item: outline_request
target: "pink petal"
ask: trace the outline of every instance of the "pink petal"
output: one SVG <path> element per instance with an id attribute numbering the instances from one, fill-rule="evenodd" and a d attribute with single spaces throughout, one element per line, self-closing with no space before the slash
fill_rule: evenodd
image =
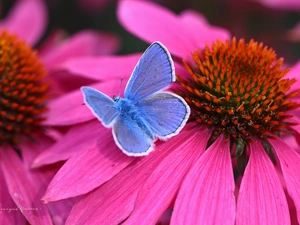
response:
<path id="1" fill-rule="evenodd" d="M 162 225 L 169 225 L 170 223 L 171 218 L 173 210 L 173 208 L 169 208 L 168 210 L 164 212 L 162 216 L 161 216 L 157 222 L 157 224 Z"/>
<path id="2" fill-rule="evenodd" d="M 36 44 L 41 37 L 45 30 L 48 22 L 47 19 L 47 10 L 43 0 L 23 0 L 21 1 L 16 1 L 16 2 L 12 10 L 10 11 L 8 16 L 2 21 L 0 25 L 1 29 L 6 28 L 10 33 L 14 33 L 25 40 L 28 43 L 32 45 Z"/>
<path id="3" fill-rule="evenodd" d="M 222 136 L 221 136 L 209 147 L 193 166 L 184 180 L 175 203 L 173 215 L 171 220 L 171 224 L 222 224 L 226 225 L 235 223 L 235 210 L 234 181 L 231 161 L 229 140 Z"/>
<path id="4" fill-rule="evenodd" d="M 32 165 L 33 168 L 55 163 L 57 162 L 66 160 L 70 158 L 78 152 L 85 149 L 94 148 L 99 140 L 99 134 L 104 133 L 107 128 L 103 127 L 97 119 L 72 127 L 64 136 L 61 140 L 57 142 L 49 148 L 48 148 L 36 157 Z"/>
<path id="5" fill-rule="evenodd" d="M 280 137 L 284 142 L 288 143 L 289 147 L 290 148 L 296 151 L 297 152 L 299 152 L 300 151 L 299 146 L 299 142 L 298 144 L 296 137 L 295 139 L 295 135 L 284 135 Z M 299 135 L 300 134 L 296 135 L 299 136 Z"/>
<path id="6" fill-rule="evenodd" d="M 292 78 L 296 79 L 296 82 L 292 85 L 290 91 L 288 92 L 291 92 L 299 89 L 300 81 L 299 82 L 300 76 L 300 61 L 299 61 L 292 67 L 291 68 L 291 69 L 283 79 L 294 79 Z M 299 96 L 298 96 L 294 97 L 298 99 L 300 98 Z"/>
<path id="7" fill-rule="evenodd" d="M 286 185 L 287 190 L 295 205 L 296 206 L 297 214 L 298 221 L 300 222 L 300 189 L 299 191 L 300 183 L 300 173 L 299 175 L 300 167 L 300 157 L 298 153 L 297 153 L 287 145 L 279 139 L 273 140 L 270 139 L 269 141 L 274 149 L 274 150 L 278 157 Z"/>
<path id="8" fill-rule="evenodd" d="M 57 46 L 53 46 L 47 53 L 43 52 L 42 58 L 48 68 L 52 68 L 52 67 L 60 65 L 66 61 L 75 57 L 81 57 L 97 55 L 106 55 L 111 54 L 115 52 L 119 49 L 119 44 L 120 46 L 119 40 L 115 35 L 108 33 L 102 33 L 89 30 L 85 30 L 87 31 L 82 31 L 72 36 L 64 41 Z"/>
<path id="9" fill-rule="evenodd" d="M 157 145 L 155 150 L 145 157 L 139 158 L 134 161 L 128 166 L 110 180 L 92 192 L 82 198 L 73 208 L 68 219 L 66 224 L 78 225 L 83 224 L 99 224 L 104 225 L 119 224 L 128 217 L 133 210 L 136 198 L 141 186 L 153 171 L 158 164 L 171 152 L 167 148 L 167 147 L 182 140 L 180 134 L 170 139 L 168 142 L 160 142 Z M 76 184 L 81 186 L 81 182 Z"/>
<path id="10" fill-rule="evenodd" d="M 34 197 L 40 203 L 40 199 L 45 192 L 48 185 L 55 173 L 58 169 L 57 165 L 50 167 L 45 167 L 41 169 L 35 170 L 30 169 L 30 165 L 37 154 L 41 153 L 45 149 L 54 142 L 50 139 L 42 135 L 36 135 L 33 139 L 37 140 L 38 144 L 33 142 L 26 139 L 22 140 L 22 145 L 20 148 L 22 155 L 22 167 L 24 168 L 22 171 L 22 176 L 26 177 L 30 181 L 31 185 L 30 185 L 32 193 L 36 193 Z M 68 201 L 63 201 L 51 204 L 45 205 L 51 213 L 51 217 L 53 221 L 56 225 L 64 224 L 69 214 L 71 208 L 73 204 L 72 200 L 66 200 Z M 16 206 L 12 208 L 18 208 Z"/>
<path id="11" fill-rule="evenodd" d="M 110 79 L 115 78 L 129 77 L 134 69 L 134 68 L 141 56 L 141 54 L 137 53 L 139 54 L 135 54 L 123 56 L 117 56 L 95 57 L 81 57 L 72 59 L 62 64 L 59 68 L 66 70 L 70 73 L 96 80 L 104 80 L 109 77 Z"/>
<path id="12" fill-rule="evenodd" d="M 205 25 L 209 24 L 208 20 L 201 14 L 198 11 L 190 9 L 189 9 L 182 11 L 179 15 L 185 23 L 187 26 L 190 23 L 194 23 L 196 24 L 195 27 L 199 26 L 203 27 L 201 28 L 205 27 Z"/>
<path id="13" fill-rule="evenodd" d="M 193 46 L 198 47 L 202 47 L 206 44 L 210 45 L 217 40 L 226 40 L 230 39 L 230 32 L 225 29 L 217 27 L 211 26 L 202 15 L 197 12 L 193 10 L 185 10 L 180 14 L 181 20 L 181 21 L 186 28 L 188 28 L 189 34 L 187 35 L 189 40 L 193 43 Z M 201 36 L 199 33 L 194 31 L 201 31 Z"/>
<path id="14" fill-rule="evenodd" d="M 47 119 L 44 123 L 44 125 L 56 126 L 60 126 L 71 125 L 79 123 L 88 121 L 95 118 L 91 111 L 89 110 L 87 106 L 83 105 L 83 96 L 81 90 L 77 90 L 72 92 L 54 100 L 50 102 L 48 106 L 49 110 L 45 115 Z M 120 91 L 120 85 L 121 81 L 117 79 L 113 80 L 110 80 L 103 82 L 91 85 L 90 86 L 95 88 L 109 96 L 117 95 Z M 122 82 L 127 82 L 127 78 Z M 121 88 L 124 89 L 124 87 Z"/>
<path id="15" fill-rule="evenodd" d="M 150 43 L 158 40 L 162 42 L 169 50 L 169 51 L 178 56 L 184 56 L 188 54 L 195 48 L 185 34 L 187 33 L 186 28 L 180 22 L 179 18 L 174 13 L 167 9 L 150 2 L 142 1 L 127 0 L 123 0 L 118 3 L 119 4 L 117 14 L 118 18 L 120 22 L 126 29 L 142 39 Z"/>
<path id="16" fill-rule="evenodd" d="M 282 186 L 271 161 L 262 146 L 260 140 L 255 140 L 249 146 L 250 154 L 249 161 L 245 171 L 238 196 L 237 211 L 237 224 L 245 225 L 249 224 L 268 224 L 273 225 L 290 224 L 290 219 L 287 201 Z"/>
<path id="17" fill-rule="evenodd" d="M 19 206 L 22 210 L 21 211 L 26 218 L 30 224 L 52 224 L 51 218 L 48 211 L 46 206 L 42 204 L 40 200 L 38 191 L 34 184 L 39 182 L 30 179 L 27 175 L 28 174 L 25 168 L 24 168 L 20 159 L 13 149 L 7 148 L 0 151 L 1 157 L 2 170 L 7 184 L 10 195 L 18 207 Z M 27 210 L 31 208 L 33 210 Z"/>
<path id="18" fill-rule="evenodd" d="M 41 58 L 45 55 L 43 54 L 47 54 L 48 51 L 52 51 L 50 50 L 59 43 L 66 38 L 67 35 L 65 31 L 56 29 L 52 31 L 51 32 L 51 33 L 47 35 L 46 41 L 45 39 L 41 44 L 40 44 L 38 48 L 38 52 L 39 58 Z"/>
<path id="19" fill-rule="evenodd" d="M 183 78 L 188 79 L 192 78 L 191 77 L 189 73 L 187 71 L 182 64 L 183 63 L 179 63 L 175 61 L 174 63 L 176 74 L 177 75 L 178 75 Z"/>
<path id="20" fill-rule="evenodd" d="M 36 140 L 37 140 L 38 144 L 36 142 L 32 142 L 32 141 L 25 138 L 22 141 L 22 145 L 20 149 L 22 157 L 22 163 L 24 167 L 30 169 L 33 161 L 36 157 L 46 149 L 47 149 L 54 144 L 54 141 L 50 138 L 43 134 L 41 135 L 36 135 L 32 137 Z"/>
<path id="21" fill-rule="evenodd" d="M 300 73 L 299 75 L 300 69 L 300 62 L 299 60 L 296 64 L 291 67 L 291 69 L 284 78 L 290 78 L 288 79 L 296 78 L 297 80 L 300 79 Z"/>
<path id="22" fill-rule="evenodd" d="M 168 209 L 178 191 L 184 177 L 191 166 L 201 155 L 204 151 L 208 140 L 211 134 L 211 130 L 209 130 L 205 127 L 200 128 L 199 124 L 190 124 L 192 123 L 186 125 L 185 129 L 180 134 L 180 141 L 177 137 L 178 142 L 170 144 L 166 147 L 166 151 L 170 151 L 170 154 L 164 158 L 160 164 L 154 169 L 150 176 L 143 185 L 139 194 L 133 211 L 128 220 L 123 224 L 138 224 L 142 221 L 147 221 L 148 224 L 156 224 L 161 215 Z"/>
<path id="23" fill-rule="evenodd" d="M 36 198 L 39 199 L 43 196 L 51 180 L 60 167 L 56 163 L 56 165 L 45 167 L 38 169 L 31 169 L 30 165 L 36 156 L 38 154 L 48 147 L 51 142 L 44 136 L 40 135 L 39 137 L 35 137 L 36 140 L 38 140 L 38 144 L 28 141 L 24 140 L 22 144 L 22 149 L 21 147 L 24 168 L 26 168 L 25 172 L 27 176 L 30 180 L 38 194 L 37 194 Z M 51 217 L 55 225 L 61 225 L 65 224 L 67 218 L 72 207 L 75 201 L 69 198 L 68 200 L 47 204 L 46 206 L 51 214 Z"/>
<path id="24" fill-rule="evenodd" d="M 119 2 L 117 15 L 120 22 L 127 30 L 144 40 L 151 43 L 158 40 L 162 42 L 168 48 L 170 52 L 180 57 L 185 57 L 191 54 L 195 50 L 219 39 L 228 39 L 230 36 L 229 32 L 224 29 L 213 27 L 208 24 L 199 13 L 195 13 L 195 11 L 187 11 L 180 16 L 179 16 L 167 9 L 150 2 L 130 0 L 124 0 Z"/>
<path id="25" fill-rule="evenodd" d="M 62 168 L 58 172 L 51 182 L 43 199 L 44 202 L 58 201 L 59 200 L 77 196 L 87 193 L 99 186 L 111 178 L 136 158 L 132 157 L 129 157 L 122 153 L 120 149 L 116 146 L 112 137 L 111 130 L 106 129 L 101 133 L 99 133 L 99 138 L 97 143 L 93 146 L 89 146 L 76 154 L 66 162 Z"/>
<path id="26" fill-rule="evenodd" d="M 300 120 L 299 115 L 300 117 L 300 111 L 296 109 L 296 110 L 291 111 L 287 114 L 295 115 L 293 117 L 286 119 L 285 123 L 286 122 L 296 124 L 298 124 L 290 127 L 292 129 L 293 133 L 293 135 L 290 135 L 289 133 L 281 135 L 281 140 L 282 140 L 287 143 L 288 143 L 289 147 L 294 149 L 296 152 L 300 153 L 300 147 L 299 149 L 300 139 Z"/>
<path id="27" fill-rule="evenodd" d="M 1 170 L 0 171 L 0 224 L 17 224 L 19 225 L 26 224 L 26 221 L 23 215 L 18 207 L 13 201 L 8 191 L 4 177 Z M 3 149 L 2 149 L 0 150 L 5 150 Z"/>
<path id="28" fill-rule="evenodd" d="M 51 84 L 51 88 L 49 90 L 49 96 L 51 96 L 51 99 L 56 99 L 54 98 L 60 97 L 65 94 L 75 90 L 79 90 L 81 86 L 87 86 L 91 84 L 91 83 L 95 83 L 95 81 L 81 76 L 76 76 L 75 74 L 71 74 L 67 71 L 63 70 L 58 70 L 60 71 L 55 71 L 51 72 L 47 78 L 48 79 L 50 84 Z"/>
<path id="29" fill-rule="evenodd" d="M 51 214 L 53 222 L 54 225 L 65 225 L 66 222 L 72 208 L 77 200 L 76 198 L 74 199 L 69 199 L 51 203 L 47 204 L 47 206 Z"/>
<path id="30" fill-rule="evenodd" d="M 255 0 L 266 6 L 274 8 L 279 8 L 280 10 L 285 9 L 291 11 L 299 11 L 300 9 L 300 2 L 296 0 Z"/>

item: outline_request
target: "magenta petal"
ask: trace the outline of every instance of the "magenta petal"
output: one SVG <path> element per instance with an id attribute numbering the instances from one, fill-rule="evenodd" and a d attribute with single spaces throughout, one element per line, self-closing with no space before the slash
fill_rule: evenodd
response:
<path id="1" fill-rule="evenodd" d="M 194 125 L 190 123 L 180 132 L 180 141 L 177 137 L 178 142 L 170 144 L 166 147 L 170 153 L 169 155 L 165 157 L 161 163 L 154 169 L 150 176 L 143 185 L 139 194 L 133 211 L 129 218 L 124 224 L 138 224 L 142 221 L 147 221 L 148 224 L 156 224 L 161 215 L 168 209 L 178 191 L 184 177 L 191 166 L 201 155 L 204 151 L 208 140 L 212 132 L 205 127 L 200 128 L 198 124 Z"/>
<path id="2" fill-rule="evenodd" d="M 209 25 L 205 18 L 202 15 L 195 11 L 189 10 L 183 11 L 184 12 L 180 14 L 182 25 L 185 26 L 189 32 L 188 37 L 195 47 L 204 47 L 206 43 L 207 44 L 210 45 L 217 40 L 228 40 L 230 37 L 230 33 L 225 29 Z M 195 30 L 201 31 L 201 35 L 200 36 L 198 32 L 195 32 Z"/>
<path id="3" fill-rule="evenodd" d="M 299 78 L 300 80 L 300 62 L 299 60 L 296 64 L 291 67 L 291 69 L 284 78 L 294 79 L 292 78 L 294 78 L 298 80 Z"/>
<path id="4" fill-rule="evenodd" d="M 25 171 L 30 179 L 34 187 L 37 192 L 36 198 L 40 199 L 44 194 L 50 181 L 53 177 L 59 168 L 59 166 L 55 165 L 38 169 L 30 169 L 30 165 L 36 156 L 38 154 L 49 146 L 49 138 L 43 136 L 39 136 L 36 140 L 38 140 L 38 144 L 34 143 L 30 141 L 23 141 L 22 148 L 21 147 L 23 161 L 23 165 L 28 169 Z M 61 201 L 57 202 L 46 205 L 51 215 L 51 217 L 55 225 L 63 225 L 65 222 L 74 203 L 74 200 L 68 199 L 69 200 Z"/>
<path id="5" fill-rule="evenodd" d="M 235 202 L 234 189 L 235 187 L 231 161 L 229 141 L 225 137 L 221 136 L 209 147 L 193 166 L 185 178 L 181 187 L 175 203 L 173 215 L 171 220 L 171 224 L 220 224 L 225 225 L 234 224 L 235 220 Z"/>
<path id="6" fill-rule="evenodd" d="M 94 145 L 84 149 L 76 154 L 65 163 L 52 180 L 43 199 L 44 202 L 58 201 L 59 200 L 77 196 L 87 193 L 99 186 L 111 178 L 130 163 L 130 162 L 136 158 L 126 156 L 116 145 L 112 137 L 111 130 L 106 129 L 101 133 L 99 135 L 98 142 Z"/>
<path id="7" fill-rule="evenodd" d="M 296 206 L 297 214 L 298 221 L 300 222 L 300 189 L 299 191 L 300 183 L 300 173 L 299 175 L 300 167 L 300 157 L 298 153 L 297 153 L 283 142 L 280 139 L 272 140 L 271 139 L 269 140 L 277 155 L 280 163 L 283 175 L 286 185 L 287 190 L 295 205 Z"/>
<path id="8" fill-rule="evenodd" d="M 71 74 L 67 71 L 63 70 L 58 70 L 50 73 L 48 77 L 51 85 L 51 89 L 49 90 L 49 94 L 51 97 L 51 99 L 56 99 L 54 98 L 60 97 L 75 90 L 79 90 L 81 86 L 87 86 L 96 81 L 80 76 L 76 76 L 75 74 Z"/>
<path id="9" fill-rule="evenodd" d="M 47 206 L 51 214 L 53 222 L 54 225 L 65 225 L 67 219 L 73 206 L 76 201 L 76 198 L 72 199 L 69 199 L 51 203 L 47 204 Z"/>
<path id="10" fill-rule="evenodd" d="M 139 37 L 144 40 L 150 43 L 159 40 L 174 54 L 181 57 L 190 54 L 190 52 L 196 48 L 190 41 L 185 34 L 188 33 L 176 14 L 167 9 L 153 3 L 144 1 L 127 0 L 119 1 L 117 15 L 120 22 L 126 29 Z"/>
<path id="11" fill-rule="evenodd" d="M 255 140 L 249 146 L 250 154 L 249 161 L 245 170 L 238 197 L 237 210 L 237 225 L 247 225 L 258 224 L 273 225 L 290 224 L 290 219 L 287 201 L 283 189 L 274 167 L 271 161 L 262 146 L 260 140 Z"/>
<path id="12" fill-rule="evenodd" d="M 153 3 L 145 1 L 124 0 L 119 2 L 118 12 L 117 13 L 120 23 L 129 31 L 144 40 L 151 43 L 158 40 L 165 44 L 169 51 L 179 57 L 185 57 L 195 50 L 219 39 L 225 40 L 231 37 L 228 31 L 224 29 L 210 26 L 202 16 L 194 11 L 186 11 L 179 16 L 165 8 L 159 6 Z M 200 31 L 202 35 L 198 35 Z"/>
<path id="13" fill-rule="evenodd" d="M 89 78 L 96 80 L 104 80 L 109 77 L 110 79 L 115 78 L 120 78 L 129 77 L 134 69 L 134 68 L 141 56 L 141 54 L 133 54 L 131 55 L 122 56 L 90 57 L 81 57 L 72 59 L 62 64 L 59 68 L 66 70 L 71 73 Z"/>
<path id="14" fill-rule="evenodd" d="M 7 148 L 0 151 L 1 157 L 1 164 L 2 169 L 7 185 L 10 194 L 15 203 L 19 208 L 25 209 L 21 211 L 26 218 L 30 224 L 52 224 L 51 218 L 48 211 L 46 206 L 42 204 L 40 200 L 38 191 L 33 183 L 38 181 L 33 181 L 27 176 L 27 172 L 19 158 L 12 148 Z M 27 209 L 33 209 L 31 210 L 25 210 Z"/>
<path id="15" fill-rule="evenodd" d="M 300 80 L 300 61 L 299 61 L 292 67 L 291 68 L 291 69 L 284 78 L 285 79 L 289 78 L 290 79 L 296 79 L 296 82 L 292 85 L 290 90 L 289 92 L 293 91 L 298 90 L 300 83 L 299 78 Z M 297 96 L 295 97 L 299 99 L 299 96 Z"/>
<path id="16" fill-rule="evenodd" d="M 0 224 L 16 224 L 21 225 L 26 224 L 26 221 L 23 215 L 18 207 L 13 201 L 8 191 L 4 177 L 1 170 L 0 171 Z M 5 149 L 0 149 L 3 150 Z"/>
<path id="17" fill-rule="evenodd" d="M 283 9 L 291 11 L 295 11 L 299 12 L 300 8 L 300 2 L 296 0 L 255 0 L 262 4 L 266 6 L 274 8 L 279 8 L 277 9 L 283 10 Z"/>
<path id="18" fill-rule="evenodd" d="M 99 139 L 99 134 L 103 133 L 106 128 L 102 126 L 100 122 L 97 119 L 75 126 L 69 130 L 61 140 L 57 142 L 49 148 L 36 157 L 31 167 L 37 167 L 46 165 L 69 159 L 71 157 L 84 149 L 93 148 L 96 144 Z"/>
<path id="19" fill-rule="evenodd" d="M 54 141 L 50 138 L 49 137 L 42 134 L 43 135 L 37 135 L 32 137 L 36 140 L 37 140 L 37 143 L 33 142 L 32 141 L 25 138 L 22 141 L 22 146 L 20 149 L 22 157 L 22 163 L 28 170 L 31 169 L 31 165 L 33 161 L 37 156 L 38 155 L 46 149 L 48 149 L 52 144 L 53 146 Z M 30 170 L 29 173 L 30 175 L 31 171 L 33 174 L 33 171 Z"/>
<path id="20" fill-rule="evenodd" d="M 176 74 L 177 74 L 181 75 L 179 76 L 185 79 L 189 79 L 190 77 L 190 75 L 185 68 L 182 63 L 179 63 L 175 61 L 174 63 Z"/>
<path id="21" fill-rule="evenodd" d="M 168 142 L 161 142 L 156 147 L 156 149 L 147 156 L 137 159 L 110 180 L 92 192 L 87 195 L 74 206 L 71 212 L 66 224 L 70 225 L 91 224 L 99 224 L 104 225 L 119 224 L 129 216 L 133 209 L 137 195 L 142 185 L 156 167 L 170 152 L 166 147 L 173 144 L 171 143 L 178 143 L 181 139 L 180 134 L 170 139 Z M 76 184 L 81 186 L 81 182 Z"/>
<path id="22" fill-rule="evenodd" d="M 58 66 L 68 60 L 75 57 L 80 57 L 98 55 L 106 55 L 111 54 L 117 51 L 119 47 L 119 39 L 115 35 L 108 33 L 102 33 L 89 30 L 85 30 L 87 31 L 82 31 L 72 36 L 62 43 L 57 47 L 53 46 L 51 50 L 46 53 L 44 52 L 41 57 L 45 63 L 48 68 L 50 68 L 54 66 Z"/>
<path id="23" fill-rule="evenodd" d="M 85 122 L 95 118 L 91 111 L 89 110 L 87 106 L 83 105 L 83 96 L 81 90 L 77 90 L 72 92 L 54 100 L 50 102 L 48 106 L 50 110 L 46 114 L 46 121 L 44 121 L 44 125 L 52 125 L 57 126 L 72 125 L 78 123 Z M 110 80 L 103 82 L 94 84 L 90 86 L 95 88 L 109 96 L 114 97 L 112 96 L 117 95 L 120 91 L 120 82 L 119 78 L 114 80 Z M 124 82 L 127 82 L 126 78 Z"/>
<path id="24" fill-rule="evenodd" d="M 39 39 L 42 35 L 47 25 L 47 15 L 46 6 L 44 5 L 44 1 L 40 0 L 23 0 L 21 1 L 16 1 L 16 2 L 13 8 L 10 12 L 8 16 L 0 24 L 1 29 L 5 28 L 10 32 L 15 34 L 22 38 L 28 43 L 32 45 L 36 44 Z"/>

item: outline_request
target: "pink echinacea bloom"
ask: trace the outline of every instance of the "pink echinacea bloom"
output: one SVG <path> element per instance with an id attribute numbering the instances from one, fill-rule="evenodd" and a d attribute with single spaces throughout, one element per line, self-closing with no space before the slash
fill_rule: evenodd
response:
<path id="1" fill-rule="evenodd" d="M 119 1 L 118 16 L 120 21 L 125 28 L 148 43 L 159 40 L 167 47 L 174 57 L 178 82 L 171 88 L 188 102 L 192 110 L 190 120 L 180 134 L 166 142 L 156 142 L 156 149 L 146 157 L 139 158 L 129 157 L 123 154 L 114 143 L 110 130 L 103 127 L 85 107 L 80 106 L 82 99 L 80 91 L 75 91 L 56 101 L 57 105 L 67 101 L 72 104 L 63 108 L 62 114 L 68 116 L 63 118 L 51 117 L 48 123 L 58 126 L 75 124 L 63 138 L 34 161 L 36 166 L 54 163 L 60 158 L 67 161 L 52 180 L 43 199 L 46 203 L 79 196 L 79 200 L 72 209 L 66 224 L 156 224 L 164 212 L 171 209 L 171 224 L 236 224 L 240 225 L 263 224 L 278 225 L 296 223 L 300 216 L 300 179 L 298 86 L 299 63 L 291 69 L 283 67 L 283 60 L 277 58 L 273 50 L 252 40 L 247 43 L 243 40 L 232 39 L 226 30 L 210 26 L 202 16 L 193 11 L 185 11 L 178 15 L 152 3 L 132 0 Z M 100 80 L 94 87 L 112 96 L 119 88 L 119 79 L 113 79 L 124 76 L 128 78 L 137 60 L 133 55 L 106 58 L 88 58 L 81 62 L 73 60 L 67 62 L 61 67 L 87 77 Z M 55 111 L 50 109 L 51 114 L 55 115 Z M 94 65 L 93 70 L 87 65 Z"/>
<path id="2" fill-rule="evenodd" d="M 73 57 L 88 55 L 105 54 L 113 53 L 116 49 L 118 44 L 116 38 L 107 34 L 100 34 L 90 31 L 83 31 L 63 41 L 59 41 L 54 38 L 46 40 L 43 48 L 36 51 L 32 49 L 42 36 L 47 26 L 47 12 L 43 1 L 34 0 L 17 1 L 6 18 L 0 21 L 0 71 L 1 75 L 0 84 L 0 112 L 1 116 L 0 125 L 0 142 L 1 146 L 0 157 L 0 224 L 8 225 L 13 224 L 21 225 L 30 224 L 34 225 L 41 224 L 64 224 L 74 201 L 72 199 L 48 205 L 42 204 L 41 199 L 50 181 L 61 165 L 58 164 L 36 169 L 32 169 L 31 165 L 35 157 L 48 148 L 59 138 L 59 131 L 44 124 L 47 120 L 45 112 L 53 100 L 54 96 L 67 93 L 71 88 L 67 85 L 62 86 L 61 80 L 55 78 L 55 71 L 59 64 Z M 103 48 L 103 52 L 95 52 L 95 46 L 99 47 L 102 42 L 112 40 L 107 49 Z M 72 77 L 69 75 L 69 82 Z"/>

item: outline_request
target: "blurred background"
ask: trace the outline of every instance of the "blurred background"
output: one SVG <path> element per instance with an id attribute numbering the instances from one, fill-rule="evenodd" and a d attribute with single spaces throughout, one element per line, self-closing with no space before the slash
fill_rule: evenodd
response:
<path id="1" fill-rule="evenodd" d="M 262 42 L 276 51 L 279 57 L 284 57 L 287 64 L 292 64 L 296 62 L 300 59 L 300 0 L 198 0 L 152 0 L 156 3 L 168 8 L 176 13 L 186 9 L 193 9 L 203 14 L 212 25 L 223 27 L 228 29 L 232 34 L 238 38 L 245 38 L 247 42 L 252 38 L 258 42 Z M 73 34 L 80 30 L 88 28 L 115 33 L 120 37 L 122 44 L 119 54 L 133 53 L 138 51 L 143 52 L 148 45 L 125 31 L 118 22 L 116 18 L 116 14 L 117 0 L 43 0 L 47 3 L 50 21 L 45 37 L 54 29 L 63 29 L 68 34 Z M 16 0 L 2 0 L 1 17 L 5 16 Z M 200 36 L 202 31 L 194 31 L 199 33 Z M 289 5 L 284 3 L 289 1 Z"/>

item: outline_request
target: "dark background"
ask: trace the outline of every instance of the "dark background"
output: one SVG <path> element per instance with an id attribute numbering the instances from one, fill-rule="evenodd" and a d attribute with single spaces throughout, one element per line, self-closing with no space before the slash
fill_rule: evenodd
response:
<path id="1" fill-rule="evenodd" d="M 268 46 L 276 50 L 278 56 L 285 58 L 286 63 L 291 64 L 297 62 L 300 58 L 300 36 L 297 40 L 291 41 L 287 36 L 288 30 L 292 29 L 300 20 L 300 12 L 290 10 L 274 8 L 270 8 L 252 0 L 156 0 L 155 2 L 177 13 L 185 9 L 193 9 L 203 14 L 211 24 L 226 28 L 231 32 L 232 36 L 239 38 L 245 38 L 247 42 L 252 38 L 259 42 L 263 42 Z M 116 12 L 117 0 L 111 0 L 104 6 L 96 6 L 89 8 L 82 5 L 83 0 L 45 0 L 48 7 L 50 22 L 45 37 L 49 34 L 52 29 L 59 28 L 64 29 L 67 33 L 72 34 L 80 30 L 89 28 L 104 31 L 112 32 L 118 35 L 122 41 L 122 47 L 119 54 L 131 53 L 139 51 L 143 52 L 148 45 L 127 32 L 121 27 L 116 18 Z M 2 0 L 2 11 L 1 16 L 4 17 L 16 0 Z M 196 31 L 201 35 L 200 31 Z"/>

